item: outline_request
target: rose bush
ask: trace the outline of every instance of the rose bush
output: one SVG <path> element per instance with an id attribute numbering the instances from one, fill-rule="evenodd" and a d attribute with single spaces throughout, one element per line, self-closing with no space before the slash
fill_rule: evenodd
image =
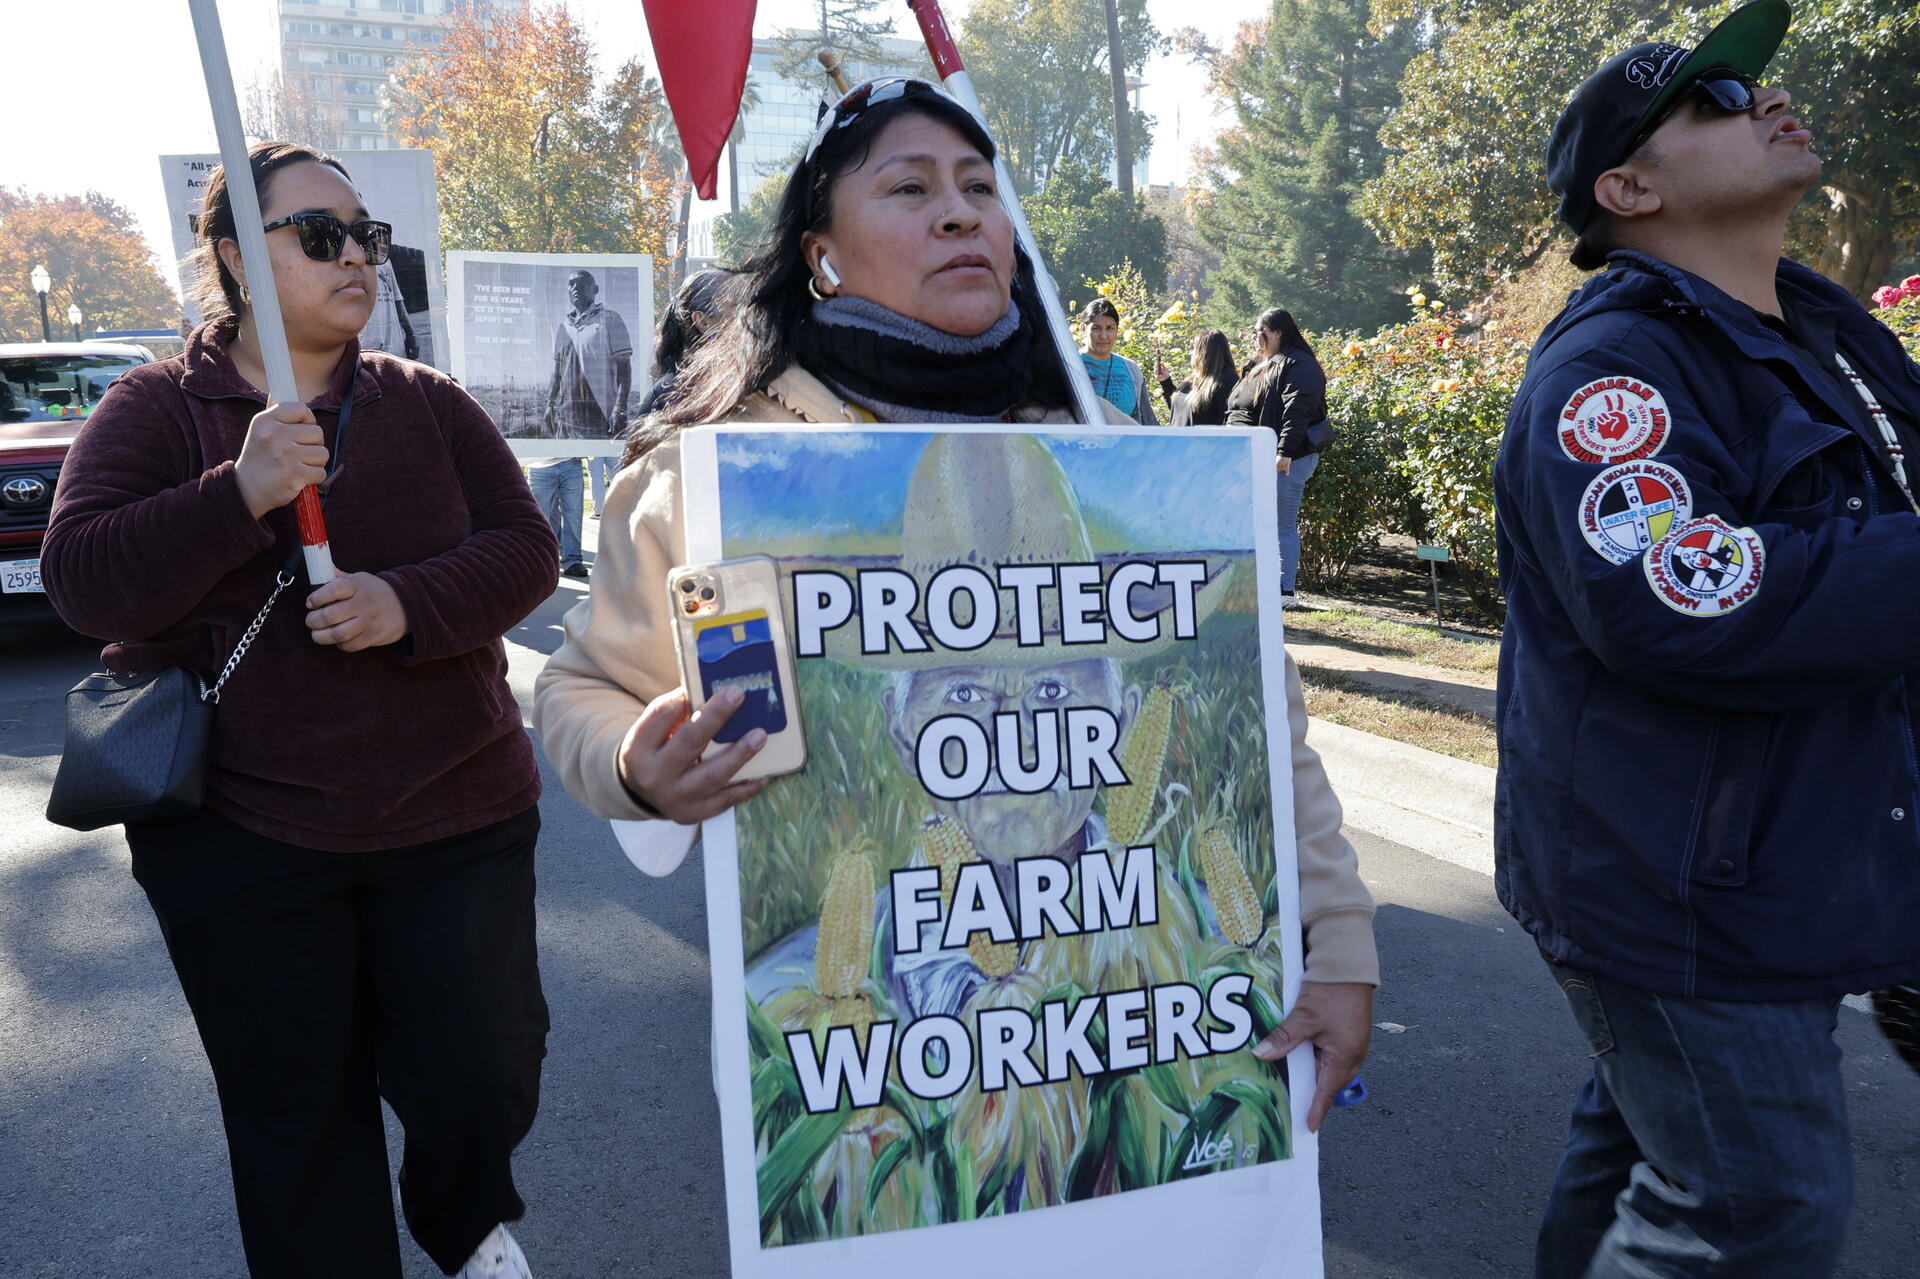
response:
<path id="1" fill-rule="evenodd" d="M 1320 590 L 1337 591 L 1358 559 L 1390 531 L 1448 547 L 1463 586 L 1481 613 L 1497 622 L 1504 612 L 1495 574 L 1492 467 L 1504 429 L 1506 415 L 1524 372 L 1528 341 L 1494 324 L 1472 332 L 1438 300 L 1417 294 L 1409 299 L 1414 316 L 1369 337 L 1326 335 L 1315 341 L 1329 377 L 1329 411 L 1339 433 L 1306 491 L 1302 513 L 1302 580 Z"/>
<path id="2" fill-rule="evenodd" d="M 1873 313 L 1900 337 L 1911 358 L 1920 361 L 1920 275 L 1908 277 L 1899 284 L 1881 287 L 1872 296 L 1879 309 Z"/>

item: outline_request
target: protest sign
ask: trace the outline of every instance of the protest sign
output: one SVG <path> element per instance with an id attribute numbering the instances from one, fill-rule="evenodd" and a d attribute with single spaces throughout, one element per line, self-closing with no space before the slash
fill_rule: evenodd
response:
<path id="1" fill-rule="evenodd" d="M 393 226 L 392 249 L 387 263 L 376 269 L 377 290 L 374 310 L 360 336 L 362 349 L 385 351 L 447 369 L 445 304 L 440 273 L 440 238 L 432 154 L 426 150 L 390 150 L 356 151 L 341 157 L 372 218 Z M 189 215 L 199 213 L 205 186 L 220 163 L 217 154 L 159 156 L 176 264 L 189 320 L 199 322 L 185 265 L 195 246 Z"/>
<path id="2" fill-rule="evenodd" d="M 652 258 L 646 254 L 512 254 L 455 251 L 448 254 L 449 285 L 453 298 L 454 374 L 491 414 L 518 457 L 616 455 L 625 447 L 615 436 L 629 423 L 650 384 L 653 326 Z"/>
<path id="3" fill-rule="evenodd" d="M 704 828 L 719 1093 L 734 1276 L 1030 1274 L 1067 1264 L 1096 1273 L 1321 1275 L 1315 1145 L 1303 1122 L 1313 1078 L 1307 1051 L 1269 1066 L 1250 1055 L 1296 992 L 1301 952 L 1279 604 L 1272 435 L 1219 427 L 1172 433 L 1109 428 L 721 426 L 682 436 L 690 558 L 768 554 L 779 564 L 795 663 L 796 698 L 810 763 Z"/>

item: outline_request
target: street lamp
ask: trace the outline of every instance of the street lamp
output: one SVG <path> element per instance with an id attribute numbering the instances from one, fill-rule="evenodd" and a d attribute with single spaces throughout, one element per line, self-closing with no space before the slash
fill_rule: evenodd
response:
<path id="1" fill-rule="evenodd" d="M 67 317 L 72 327 L 75 342 L 82 341 L 80 327 L 84 315 L 77 304 L 70 304 L 67 313 Z"/>
<path id="2" fill-rule="evenodd" d="M 43 334 L 43 341 L 50 343 L 51 339 L 47 308 L 47 295 L 50 288 L 51 278 L 44 265 L 36 265 L 30 274 L 31 284 L 38 296 Z"/>

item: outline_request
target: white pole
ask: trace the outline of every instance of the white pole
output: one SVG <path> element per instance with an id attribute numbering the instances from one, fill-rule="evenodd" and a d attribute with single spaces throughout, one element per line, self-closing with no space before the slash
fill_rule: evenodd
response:
<path id="1" fill-rule="evenodd" d="M 1060 304 L 1058 292 L 1023 213 L 1012 177 L 1002 157 L 995 154 L 996 185 L 1019 242 L 1032 263 L 1047 324 L 1074 397 L 1079 420 L 1086 424 L 1106 424 L 1106 418 L 1083 363 L 1068 320 Z M 936 0 L 909 0 L 936 68 L 948 92 L 976 118 L 984 132 L 989 130 L 978 98 Z"/>
<path id="2" fill-rule="evenodd" d="M 192 16 L 239 245 L 244 266 L 261 357 L 267 374 L 269 399 L 276 404 L 300 403 L 256 192 L 216 0 L 187 0 Z M 295 501 L 309 581 L 316 586 L 332 580 L 335 574 L 316 495 L 310 485 Z"/>

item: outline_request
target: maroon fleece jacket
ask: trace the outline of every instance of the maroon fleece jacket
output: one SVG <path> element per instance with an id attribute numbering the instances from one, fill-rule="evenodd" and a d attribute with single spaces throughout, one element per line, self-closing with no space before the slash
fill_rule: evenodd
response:
<path id="1" fill-rule="evenodd" d="M 331 451 L 349 377 L 357 388 L 347 439 L 324 511 L 338 571 L 375 572 L 391 584 L 405 609 L 410 634 L 394 645 L 348 653 L 313 642 L 306 624 L 304 572 L 284 593 L 224 690 L 214 717 L 206 807 L 256 833 L 309 848 L 348 852 L 393 848 L 464 833 L 522 812 L 540 797 L 538 764 L 506 677 L 503 635 L 548 596 L 556 584 L 557 543 L 514 457 L 484 410 L 454 382 L 431 368 L 348 345 L 327 393 L 311 404 Z M 183 664 L 211 682 L 266 599 L 299 538 L 290 506 L 253 519 L 239 489 L 233 462 L 265 398 L 236 372 L 221 332 L 202 325 L 178 357 L 132 369 L 111 387 L 77 437 L 63 466 L 41 562 L 53 606 L 74 629 L 109 641 L 102 658 L 110 670 L 127 674 Z"/>

